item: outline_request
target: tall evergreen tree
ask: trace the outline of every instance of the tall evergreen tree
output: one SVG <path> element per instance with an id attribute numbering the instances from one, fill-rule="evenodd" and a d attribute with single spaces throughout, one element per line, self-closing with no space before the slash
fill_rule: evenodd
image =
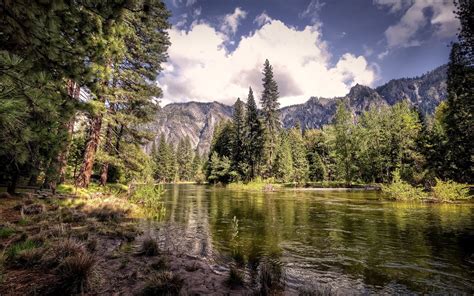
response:
<path id="1" fill-rule="evenodd" d="M 176 153 L 177 155 L 178 170 L 179 180 L 182 181 L 191 181 L 193 177 L 193 159 L 194 157 L 189 136 L 186 136 L 185 139 L 181 139 L 178 144 Z"/>
<path id="2" fill-rule="evenodd" d="M 291 129 L 288 135 L 291 148 L 291 152 L 293 164 L 293 181 L 299 184 L 303 183 L 307 180 L 309 172 L 309 167 L 307 157 L 307 153 L 303 137 L 301 132 L 301 128 L 298 123 L 297 126 Z"/>
<path id="3" fill-rule="evenodd" d="M 233 129 L 232 156 L 232 169 L 240 176 L 244 176 L 246 171 L 245 156 L 245 149 L 244 145 L 246 128 L 245 126 L 245 122 L 244 103 L 238 98 L 234 105 L 233 115 L 232 119 Z"/>
<path id="4" fill-rule="evenodd" d="M 264 138 L 263 137 L 264 134 L 262 121 L 259 116 L 257 106 L 253 94 L 252 88 L 250 86 L 247 101 L 247 105 L 245 119 L 245 125 L 246 127 L 244 145 L 244 155 L 249 167 L 247 179 L 252 179 L 256 177 L 259 172 L 259 166 L 262 160 L 262 154 Z"/>
<path id="5" fill-rule="evenodd" d="M 292 148 L 291 144 L 289 140 L 288 131 L 283 130 L 279 138 L 279 142 L 276 148 L 276 155 L 273 170 L 276 178 L 281 182 L 291 182 L 294 178 L 294 165 L 292 155 Z"/>
<path id="6" fill-rule="evenodd" d="M 448 70 L 447 90 L 448 94 L 446 115 L 444 119 L 448 141 L 448 152 L 447 159 L 450 173 L 450 177 L 460 182 L 474 182 L 474 143 L 471 138 L 474 132 L 474 61 L 469 55 L 470 48 L 462 43 L 456 43 L 452 45 Z"/>
<path id="7" fill-rule="evenodd" d="M 277 139 L 281 125 L 279 118 L 279 111 L 278 113 L 279 105 L 278 98 L 279 96 L 278 87 L 273 74 L 273 69 L 267 58 L 264 63 L 263 76 L 263 91 L 261 100 L 262 112 L 265 128 L 265 144 L 264 148 L 265 168 L 265 173 L 267 177 L 272 175 L 273 162 L 275 157 L 275 152 L 277 141 Z"/>

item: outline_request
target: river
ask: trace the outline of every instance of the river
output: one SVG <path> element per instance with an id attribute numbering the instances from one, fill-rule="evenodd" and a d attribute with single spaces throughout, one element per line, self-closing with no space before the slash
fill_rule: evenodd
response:
<path id="1" fill-rule="evenodd" d="M 405 293 L 454 294 L 472 294 L 474 290 L 474 204 L 469 202 L 461 204 L 435 204 L 382 201 L 378 192 L 339 192 L 295 191 L 259 192 L 237 191 L 214 186 L 184 185 L 165 185 L 161 221 L 180 226 L 182 230 L 176 239 L 185 245 L 190 255 L 211 258 L 217 262 L 238 262 L 245 266 L 250 278 L 255 278 L 255 270 L 261 260 L 267 260 L 280 269 L 286 290 L 295 291 L 303 286 L 339 294 Z"/>

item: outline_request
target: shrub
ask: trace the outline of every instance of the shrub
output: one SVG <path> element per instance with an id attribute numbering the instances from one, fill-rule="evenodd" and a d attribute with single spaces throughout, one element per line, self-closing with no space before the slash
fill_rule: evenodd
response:
<path id="1" fill-rule="evenodd" d="M 141 254 L 145 255 L 146 256 L 155 256 L 159 254 L 159 248 L 157 243 L 153 238 L 149 237 L 143 240 L 141 250 Z"/>
<path id="2" fill-rule="evenodd" d="M 387 185 L 382 185 L 382 191 L 387 194 L 388 198 L 396 200 L 404 201 L 417 200 L 423 199 L 427 197 L 427 195 L 422 188 L 415 187 L 406 182 L 401 179 L 398 171 L 394 171 L 393 180 L 391 184 Z"/>
<path id="3" fill-rule="evenodd" d="M 439 200 L 444 202 L 458 200 L 470 199 L 471 197 L 469 194 L 469 188 L 464 184 L 457 183 L 451 180 L 445 181 L 435 178 L 437 184 L 431 188 L 433 197 Z"/>
<path id="4" fill-rule="evenodd" d="M 146 296 L 151 295 L 149 296 L 160 295 L 178 295 L 182 288 L 183 284 L 183 280 L 177 275 L 171 272 L 166 271 L 160 272 L 155 274 L 146 282 L 141 294 L 141 295 Z"/>
<path id="5" fill-rule="evenodd" d="M 87 253 L 80 253 L 65 258 L 57 268 L 56 271 L 59 277 L 59 286 L 65 291 L 71 293 L 75 293 L 82 292 L 88 287 L 90 279 L 93 273 L 96 262 L 95 256 Z"/>

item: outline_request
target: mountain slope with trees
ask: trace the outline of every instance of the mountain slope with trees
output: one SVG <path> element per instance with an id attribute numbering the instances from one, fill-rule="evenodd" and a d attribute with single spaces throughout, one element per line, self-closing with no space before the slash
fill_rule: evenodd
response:
<path id="1" fill-rule="evenodd" d="M 350 106 L 355 114 L 360 114 L 374 105 L 392 105 L 407 97 L 411 106 L 418 106 L 422 114 L 433 114 L 436 106 L 447 98 L 446 83 L 446 77 L 447 65 L 443 65 L 419 77 L 395 79 L 375 89 L 366 86 L 358 85 L 352 87 L 348 95 L 342 97 L 350 102 Z M 201 153 L 208 153 L 215 124 L 223 119 L 230 119 L 232 115 L 232 107 L 216 102 L 208 103 L 191 102 L 187 103 L 174 103 L 166 106 L 157 112 L 152 130 L 156 136 L 155 141 L 162 132 L 177 146 L 179 140 L 189 136 L 194 148 L 198 148 Z M 320 98 L 312 97 L 306 103 L 280 108 L 280 120 L 285 128 L 292 128 L 299 122 L 303 129 L 314 128 L 319 128 L 332 121 L 336 112 L 336 98 Z"/>

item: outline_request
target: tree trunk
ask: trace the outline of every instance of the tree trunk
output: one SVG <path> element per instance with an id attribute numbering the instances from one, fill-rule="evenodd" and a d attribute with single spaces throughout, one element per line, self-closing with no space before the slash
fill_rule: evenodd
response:
<path id="1" fill-rule="evenodd" d="M 93 166 L 97 150 L 100 140 L 100 134 L 102 123 L 102 115 L 97 115 L 90 120 L 90 128 L 88 138 L 85 149 L 84 156 L 83 160 L 76 183 L 77 187 L 88 187 L 92 173 Z"/>
<path id="2" fill-rule="evenodd" d="M 108 171 L 109 165 L 108 161 L 104 161 L 101 168 L 100 179 L 100 184 L 101 186 L 105 186 L 107 181 L 108 175 Z M 110 154 L 112 152 L 110 148 L 111 144 L 111 130 L 112 128 L 110 124 L 108 124 L 106 132 L 106 136 L 104 148 L 105 152 Z"/>

